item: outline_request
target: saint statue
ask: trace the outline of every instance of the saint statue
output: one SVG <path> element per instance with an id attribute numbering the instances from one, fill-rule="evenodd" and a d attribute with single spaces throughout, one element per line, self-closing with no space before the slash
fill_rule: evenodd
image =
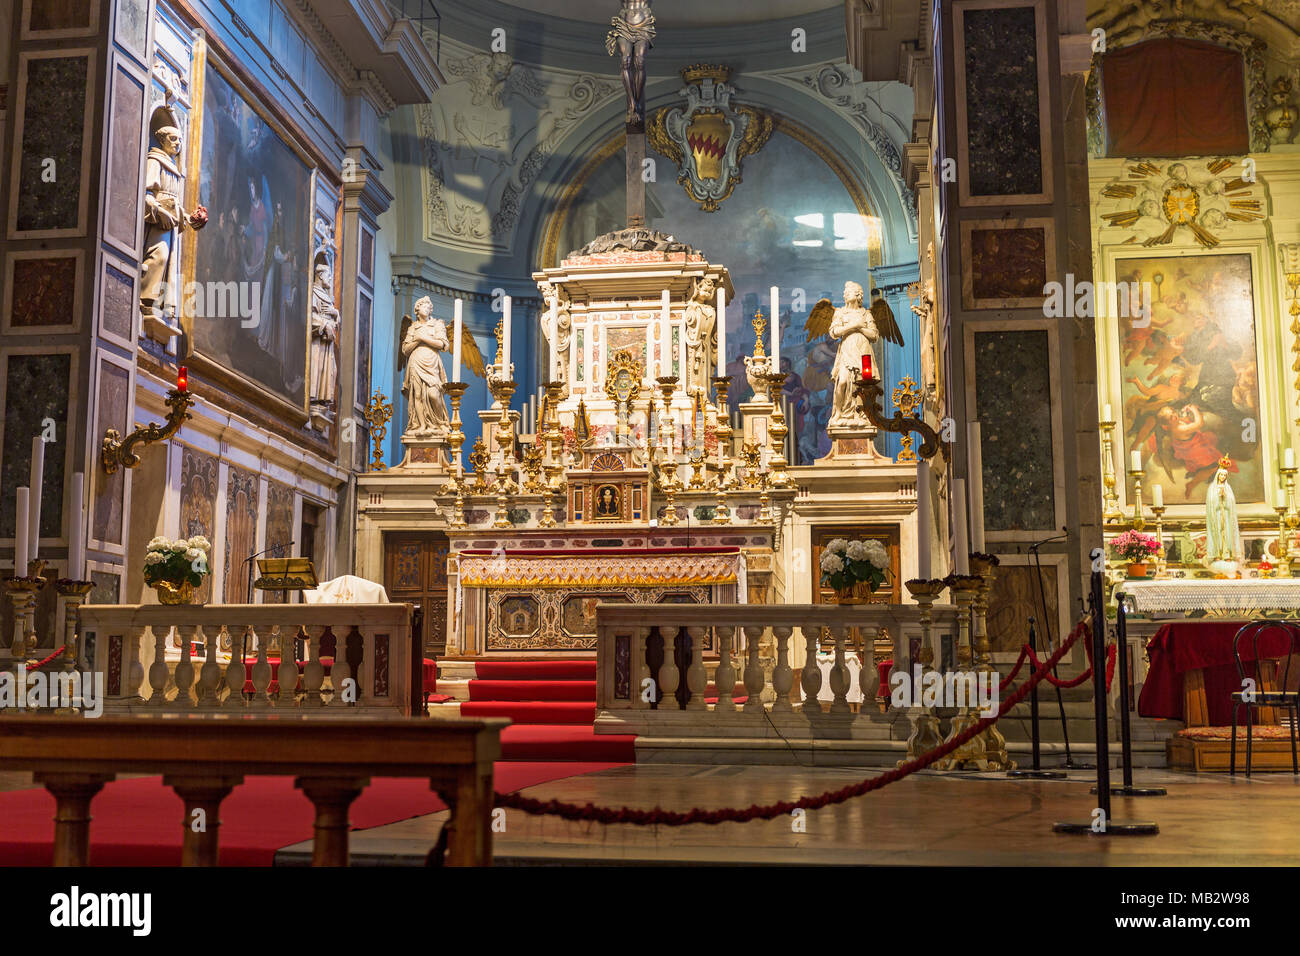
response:
<path id="1" fill-rule="evenodd" d="M 1231 577 L 1237 574 L 1242 550 L 1241 546 L 1235 496 L 1228 479 L 1233 462 L 1225 455 L 1219 461 L 1219 467 L 1207 493 L 1206 506 L 1206 525 L 1207 531 L 1205 561 L 1208 568 L 1218 574 Z"/>
<path id="2" fill-rule="evenodd" d="M 338 369 L 337 348 L 340 314 L 334 304 L 332 272 L 327 262 L 321 261 L 316 265 L 311 297 L 310 396 L 313 424 L 326 422 L 332 417 L 330 413 L 336 404 L 337 374 Z"/>
<path id="3" fill-rule="evenodd" d="M 687 391 L 698 386 L 707 387 L 709 383 L 708 376 L 709 369 L 705 365 L 705 350 L 713 340 L 714 327 L 716 319 L 716 284 L 714 278 L 704 277 L 697 280 L 683 313 L 687 354 Z"/>
<path id="4" fill-rule="evenodd" d="M 182 208 L 184 177 L 178 165 L 182 142 L 182 135 L 172 110 L 166 105 L 153 110 L 150 126 L 154 142 L 147 154 L 143 217 L 146 225 L 143 260 L 141 265 L 140 304 L 142 317 L 154 327 L 168 327 L 174 335 L 180 332 L 174 321 L 179 300 L 178 235 L 186 226 L 198 230 L 207 224 L 207 210 L 199 205 L 187 215 Z"/>
<path id="5" fill-rule="evenodd" d="M 903 339 L 892 311 L 878 291 L 870 309 L 863 308 L 864 290 L 860 284 L 849 280 L 844 287 L 845 306 L 834 308 L 829 299 L 822 299 L 812 309 L 804 325 L 810 341 L 825 335 L 840 340 L 832 370 L 833 392 L 833 407 L 827 428 L 865 428 L 869 423 L 857 394 L 856 385 L 862 379 L 862 356 L 871 356 L 873 369 L 877 369 L 872 343 L 883 336 L 886 340 L 902 347 Z"/>
<path id="6" fill-rule="evenodd" d="M 572 319 L 570 311 L 570 301 L 567 295 L 550 282 L 541 282 L 539 286 L 545 308 L 543 315 L 542 326 L 543 335 L 551 349 L 558 352 L 558 380 L 563 383 L 562 397 L 567 398 L 569 393 L 569 349 L 572 326 Z M 550 343 L 550 326 L 549 311 L 552 298 L 557 299 L 556 342 Z"/>
<path id="7" fill-rule="evenodd" d="M 415 303 L 415 319 L 403 317 L 401 353 L 405 368 L 402 390 L 407 400 L 407 425 L 403 439 L 440 438 L 446 434 L 449 423 L 444 397 L 446 377 L 440 353 L 449 349 L 449 338 L 445 322 L 432 316 L 432 300 L 426 295 Z"/>
<path id="8" fill-rule="evenodd" d="M 612 30 L 608 34 L 606 40 L 607 53 L 612 56 L 616 50 L 620 53 L 622 76 L 627 99 L 626 127 L 629 132 L 644 132 L 645 126 L 644 90 L 646 79 L 646 57 L 656 33 L 650 0 L 624 0 L 620 14 L 611 19 Z"/>

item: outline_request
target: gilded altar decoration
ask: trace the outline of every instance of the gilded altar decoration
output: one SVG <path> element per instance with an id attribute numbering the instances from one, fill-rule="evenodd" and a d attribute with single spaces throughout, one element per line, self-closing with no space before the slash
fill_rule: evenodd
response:
<path id="1" fill-rule="evenodd" d="M 901 347 L 905 343 L 892 311 L 878 291 L 870 309 L 863 308 L 864 290 L 860 284 L 851 281 L 844 284 L 844 306 L 835 309 L 829 299 L 820 299 L 809 314 L 804 326 L 810 342 L 827 334 L 839 341 L 832 376 L 834 385 L 833 408 L 828 427 L 864 428 L 869 424 L 856 392 L 864 368 L 876 368 L 873 344 L 881 338 Z M 864 358 L 870 358 L 870 365 L 864 365 Z"/>
<path id="2" fill-rule="evenodd" d="M 775 122 L 770 115 L 749 106 L 732 105 L 731 98 L 736 91 L 727 82 L 731 72 L 729 67 L 697 64 L 683 69 L 680 74 L 687 85 L 679 92 L 687 100 L 686 107 L 662 108 L 652 116 L 647 129 L 650 145 L 677 165 L 679 171 L 678 182 L 705 212 L 715 212 L 741 181 L 743 158 L 759 151 L 771 136 Z"/>
<path id="3" fill-rule="evenodd" d="M 1103 197 L 1116 200 L 1113 210 L 1100 215 L 1105 225 L 1130 231 L 1134 235 L 1128 240 L 1148 247 L 1173 243 L 1180 229 L 1186 229 L 1203 248 L 1213 248 L 1221 242 L 1220 235 L 1233 222 L 1250 222 L 1265 218 L 1262 202 L 1252 194 L 1253 183 L 1228 172 L 1241 164 L 1221 157 L 1207 161 L 1204 167 L 1184 162 L 1173 162 L 1163 166 L 1149 161 L 1141 161 L 1126 166 L 1123 179 L 1117 179 L 1100 190 Z"/>
<path id="4" fill-rule="evenodd" d="M 178 375 L 177 388 L 169 390 L 165 403 L 169 408 L 165 424 L 151 423 L 146 426 L 138 426 L 124 439 L 115 428 L 107 429 L 101 443 L 101 465 L 106 475 L 113 475 L 120 467 L 135 468 L 140 462 L 140 456 L 133 450 L 137 445 L 144 446 L 168 439 L 178 431 L 185 421 L 191 417 L 188 411 L 195 399 L 188 389 L 186 368 L 181 366 Z"/>
<path id="5" fill-rule="evenodd" d="M 618 418 L 617 425 L 618 436 L 626 435 L 628 431 L 628 418 L 632 402 L 640 391 L 645 373 L 644 367 L 640 361 L 636 360 L 630 350 L 620 349 L 612 355 L 607 367 L 605 379 L 605 393 L 616 405 Z"/>
<path id="6" fill-rule="evenodd" d="M 370 429 L 373 442 L 373 454 L 370 468 L 373 472 L 387 470 L 383 457 L 382 444 L 387 432 L 387 423 L 391 419 L 393 410 L 391 404 L 381 390 L 377 389 L 364 410 L 364 417 Z"/>
<path id="7" fill-rule="evenodd" d="M 602 556 L 567 553 L 548 555 L 532 553 L 509 554 L 510 561 L 501 560 L 500 555 L 483 551 L 461 551 L 459 586 L 464 587 L 500 587 L 541 588 L 593 586 L 700 585 L 733 584 L 737 582 L 743 556 L 738 550 L 715 553 L 624 555 L 616 562 Z"/>

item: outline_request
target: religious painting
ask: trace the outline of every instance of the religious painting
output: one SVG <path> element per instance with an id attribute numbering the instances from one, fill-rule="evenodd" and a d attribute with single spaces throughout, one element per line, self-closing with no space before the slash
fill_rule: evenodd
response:
<path id="1" fill-rule="evenodd" d="M 1046 282 L 1055 278 L 1056 260 L 1054 242 L 1054 223 L 1044 219 L 1027 219 L 1013 222 L 981 221 L 966 221 L 961 224 L 961 239 L 963 268 L 962 285 L 963 305 L 969 309 L 1038 308 L 1044 303 Z"/>
<path id="2" fill-rule="evenodd" d="M 598 486 L 594 493 L 594 516 L 596 520 L 615 520 L 622 516 L 622 505 L 621 490 L 617 485 L 607 484 Z"/>
<path id="3" fill-rule="evenodd" d="M 209 60 L 203 92 L 199 202 L 208 209 L 208 226 L 194 235 L 194 279 L 203 295 L 194 297 L 191 321 L 191 347 L 217 377 L 238 375 L 296 409 L 305 409 L 307 401 L 306 365 L 308 342 L 309 283 L 313 210 L 313 169 L 277 125 L 251 103 L 236 82 Z"/>
<path id="4" fill-rule="evenodd" d="M 608 596 L 597 594 L 589 594 L 575 593 L 566 598 L 561 605 L 561 627 L 565 634 L 572 637 L 594 637 L 596 633 L 596 607 L 603 600 L 609 600 Z"/>
<path id="5" fill-rule="evenodd" d="M 52 252 L 19 252 L 10 254 L 10 281 L 8 285 L 8 307 L 4 325 L 10 329 L 30 329 L 48 333 L 75 331 L 79 323 L 82 254 L 79 250 Z"/>
<path id="6" fill-rule="evenodd" d="M 259 506 L 259 479 L 257 475 L 234 466 L 228 468 L 225 534 L 225 584 L 224 595 L 226 603 L 251 603 L 250 559 L 257 550 L 256 529 Z"/>
<path id="7" fill-rule="evenodd" d="M 625 350 L 631 353 L 633 361 L 640 364 L 641 368 L 649 370 L 650 366 L 647 362 L 646 328 L 642 326 L 634 327 L 615 327 L 606 329 L 606 350 L 608 355 L 615 356 L 621 351 Z"/>
<path id="8" fill-rule="evenodd" d="M 179 533 L 189 538 L 200 534 L 213 542 L 217 541 L 215 530 L 215 505 L 218 494 L 219 464 L 216 458 L 187 446 L 181 445 L 181 516 Z M 205 577 L 195 596 L 196 603 L 205 603 L 211 599 L 212 579 L 210 575 Z"/>
<path id="9" fill-rule="evenodd" d="M 1221 458 L 1230 457 L 1230 482 L 1239 504 L 1264 501 L 1264 475 L 1258 435 L 1249 436 L 1243 422 L 1249 419 L 1261 428 L 1251 255 L 1245 254 L 1205 255 L 1118 259 L 1115 264 L 1115 280 L 1151 288 L 1150 323 L 1119 322 L 1119 362 L 1121 379 L 1123 459 L 1115 464 L 1121 471 L 1128 465 L 1132 449 L 1141 452 L 1146 490 L 1160 484 L 1167 505 L 1202 505 Z"/>

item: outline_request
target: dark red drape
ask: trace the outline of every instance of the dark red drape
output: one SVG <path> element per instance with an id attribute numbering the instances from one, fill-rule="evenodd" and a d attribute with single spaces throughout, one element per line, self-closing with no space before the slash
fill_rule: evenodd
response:
<path id="1" fill-rule="evenodd" d="M 1105 54 L 1100 67 L 1108 156 L 1167 157 L 1206 155 L 1240 155 L 1249 151 L 1243 58 L 1238 51 L 1199 41 L 1172 38 L 1152 40 Z"/>

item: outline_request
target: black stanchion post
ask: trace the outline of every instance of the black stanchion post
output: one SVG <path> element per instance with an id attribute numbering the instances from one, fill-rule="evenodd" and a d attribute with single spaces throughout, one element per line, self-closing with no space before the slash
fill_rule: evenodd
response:
<path id="1" fill-rule="evenodd" d="M 1162 787 L 1137 787 L 1133 786 L 1130 714 L 1131 702 L 1129 680 L 1130 669 L 1128 662 L 1125 606 L 1122 592 L 1118 597 L 1116 628 L 1118 664 L 1117 669 L 1120 682 L 1120 714 L 1123 773 L 1123 785 L 1111 788 L 1111 794 L 1129 796 L 1167 796 L 1167 790 Z"/>
<path id="2" fill-rule="evenodd" d="M 1036 683 L 1031 690 L 1030 704 L 1031 716 L 1032 769 L 1026 770 L 1019 769 L 1008 771 L 1007 776 L 1013 778 L 1052 779 L 1065 779 L 1069 776 L 1063 771 L 1041 769 L 1041 762 L 1040 758 L 1041 742 L 1039 714 L 1038 687 Z M 1035 620 L 1031 615 L 1028 620 L 1029 628 L 1028 646 L 1037 654 Z"/>
<path id="3" fill-rule="evenodd" d="M 1097 767 L 1097 784 L 1093 791 L 1097 796 L 1099 805 L 1093 819 L 1086 822 L 1066 822 L 1053 824 L 1054 833 L 1093 833 L 1099 835 L 1129 835 L 1158 834 L 1158 825 L 1152 822 L 1117 822 L 1112 819 L 1110 800 L 1112 790 L 1110 783 L 1105 646 L 1105 614 L 1101 572 L 1093 572 L 1091 580 L 1091 637 L 1093 649 L 1092 669 L 1096 731 Z"/>

